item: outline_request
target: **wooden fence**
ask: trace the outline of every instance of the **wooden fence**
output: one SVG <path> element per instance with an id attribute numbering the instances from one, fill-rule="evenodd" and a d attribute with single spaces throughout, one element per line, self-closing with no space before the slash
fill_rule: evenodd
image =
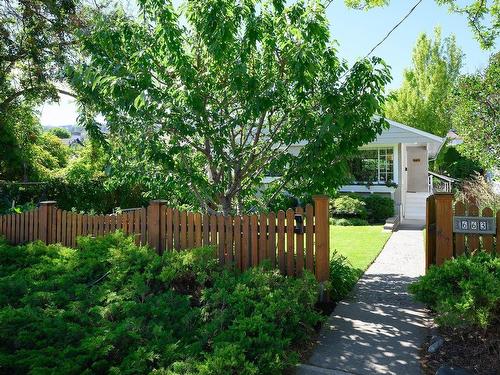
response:
<path id="1" fill-rule="evenodd" d="M 489 208 L 484 208 L 480 215 L 479 208 L 472 202 L 459 202 L 453 203 L 453 193 L 437 193 L 427 198 L 426 213 L 426 268 L 433 264 L 440 265 L 445 261 L 453 257 L 461 255 L 467 252 L 471 253 L 477 250 L 500 253 L 500 245 L 499 241 L 500 227 L 500 210 L 495 213 Z M 496 217 L 496 234 L 478 234 L 454 233 L 453 216 L 462 217 L 477 218 L 486 217 Z"/>
<path id="2" fill-rule="evenodd" d="M 314 205 L 307 205 L 304 209 L 300 207 L 274 213 L 255 215 L 231 216 L 213 215 L 181 211 L 167 207 L 164 201 L 151 201 L 149 207 L 114 215 L 84 215 L 58 209 L 55 201 L 42 202 L 38 208 L 28 212 L 0 216 L 0 235 L 4 235 L 11 244 L 19 244 L 39 240 L 48 244 L 59 243 L 71 247 L 76 247 L 76 237 L 81 236 L 99 236 L 119 230 L 129 235 L 133 235 L 137 244 L 147 244 L 159 252 L 186 249 L 208 245 L 216 246 L 219 259 L 223 264 L 233 264 L 241 270 L 257 265 L 265 259 L 269 259 L 272 265 L 278 267 L 285 275 L 300 275 L 303 269 L 307 269 L 314 273 L 319 281 L 326 281 L 329 276 L 329 226 L 328 215 L 329 199 L 325 196 L 314 196 Z"/>

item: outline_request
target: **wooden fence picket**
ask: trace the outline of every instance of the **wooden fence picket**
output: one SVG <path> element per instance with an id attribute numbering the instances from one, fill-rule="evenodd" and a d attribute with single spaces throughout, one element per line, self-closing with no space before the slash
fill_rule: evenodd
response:
<path id="1" fill-rule="evenodd" d="M 250 237 L 251 255 L 251 266 L 257 266 L 259 261 L 258 254 L 258 219 L 257 215 L 253 214 L 255 215 L 251 215 L 250 219 L 251 231 Z"/>
<path id="2" fill-rule="evenodd" d="M 284 274 L 286 272 L 285 253 L 285 212 L 281 210 L 278 213 L 278 242 L 277 240 L 278 246 L 278 262 L 280 271 Z"/>
<path id="3" fill-rule="evenodd" d="M 210 233 L 209 229 L 210 223 L 210 217 L 206 212 L 203 216 L 203 221 L 202 225 L 203 227 L 203 233 L 202 237 L 203 241 L 203 246 L 208 246 L 210 243 L 210 237 L 209 239 Z"/>
<path id="4" fill-rule="evenodd" d="M 286 212 L 286 249 L 287 247 L 286 254 L 286 273 L 289 277 L 294 275 L 294 263 L 295 257 L 294 250 L 295 246 L 294 241 L 294 210 L 290 208 Z"/>
<path id="5" fill-rule="evenodd" d="M 235 216 L 233 226 L 234 248 L 234 257 L 235 267 L 239 269 L 242 269 L 242 252 L 241 243 L 242 238 L 241 217 L 239 216 Z"/>
<path id="6" fill-rule="evenodd" d="M 455 255 L 458 256 L 464 254 L 465 250 L 465 235 L 459 233 L 455 235 Z M 455 215 L 458 216 L 463 216 L 466 214 L 465 207 L 464 203 L 460 201 L 455 204 Z"/>
<path id="7" fill-rule="evenodd" d="M 181 227 L 180 234 L 181 232 L 180 245 L 180 249 L 184 249 L 187 248 L 187 214 L 185 211 L 181 211 L 183 212 L 180 212 L 180 223 Z"/>
<path id="8" fill-rule="evenodd" d="M 268 228 L 268 235 L 267 254 L 267 258 L 270 259 L 272 267 L 275 267 L 276 263 L 276 215 L 272 212 L 270 212 L 268 217 L 269 221 Z"/>
<path id="9" fill-rule="evenodd" d="M 482 235 L 483 243 L 483 249 L 491 253 L 493 252 L 493 236 L 491 235 L 484 235 L 483 237 Z M 483 217 L 491 217 L 493 216 L 493 212 L 491 208 L 487 207 L 483 209 L 482 214 Z"/>
<path id="10" fill-rule="evenodd" d="M 224 216 L 222 215 L 218 215 L 217 218 L 217 231 L 219 236 L 218 243 L 218 258 L 221 263 L 224 263 L 225 257 L 225 223 Z"/>
<path id="11" fill-rule="evenodd" d="M 233 219 L 231 215 L 229 215 L 225 217 L 225 242 L 224 246 L 225 250 L 225 260 L 226 264 L 231 265 L 232 265 L 234 259 L 233 254 Z"/>
<path id="12" fill-rule="evenodd" d="M 314 251 L 313 247 L 314 241 L 314 218 L 313 207 L 311 204 L 307 204 L 306 207 L 306 248 L 306 269 L 310 271 L 310 272 L 314 272 Z"/>
<path id="13" fill-rule="evenodd" d="M 244 215 L 242 218 L 242 231 L 241 254 L 241 260 L 242 264 L 241 268 L 243 271 L 247 270 L 250 265 L 250 219 L 248 215 Z"/>
<path id="14" fill-rule="evenodd" d="M 195 232 L 194 225 L 194 214 L 193 212 L 189 212 L 188 214 L 187 212 L 187 229 L 186 233 L 187 239 L 187 247 L 189 248 L 193 248 L 194 246 L 195 241 L 194 230 Z"/>
<path id="15" fill-rule="evenodd" d="M 296 234 L 296 243 L 295 247 L 296 253 L 296 273 L 299 277 L 301 275 L 304 267 L 304 236 L 302 232 L 300 232 Z M 299 216 L 303 218 L 303 211 L 302 207 L 297 207 L 295 213 Z"/>
<path id="16" fill-rule="evenodd" d="M 259 217 L 258 233 L 259 239 L 258 261 L 260 265 L 264 260 L 268 258 L 267 251 L 267 215 L 263 213 L 261 213 Z"/>

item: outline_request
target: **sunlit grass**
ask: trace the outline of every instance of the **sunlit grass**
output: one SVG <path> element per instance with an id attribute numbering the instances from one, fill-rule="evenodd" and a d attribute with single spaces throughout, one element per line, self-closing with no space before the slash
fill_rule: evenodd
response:
<path id="1" fill-rule="evenodd" d="M 381 251 L 392 233 L 385 232 L 382 225 L 366 226 L 332 226 L 330 228 L 330 245 L 331 253 L 335 250 L 349 259 L 354 268 L 362 269 L 364 272 L 375 259 Z"/>

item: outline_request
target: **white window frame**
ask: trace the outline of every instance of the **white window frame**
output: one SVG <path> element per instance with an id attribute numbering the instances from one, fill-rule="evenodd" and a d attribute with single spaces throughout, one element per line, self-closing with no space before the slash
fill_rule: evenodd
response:
<path id="1" fill-rule="evenodd" d="M 397 144 L 386 144 L 388 145 L 380 144 L 370 146 L 364 146 L 359 149 L 361 151 L 370 151 L 377 150 L 377 181 L 372 181 L 371 184 L 380 186 L 384 185 L 388 182 L 380 180 L 380 149 L 392 149 L 393 160 L 392 171 L 392 178 L 391 182 L 398 184 L 399 182 L 399 172 L 398 174 L 399 166 L 398 148 Z M 356 185 L 365 185 L 368 183 L 363 181 L 354 181 L 353 184 Z"/>

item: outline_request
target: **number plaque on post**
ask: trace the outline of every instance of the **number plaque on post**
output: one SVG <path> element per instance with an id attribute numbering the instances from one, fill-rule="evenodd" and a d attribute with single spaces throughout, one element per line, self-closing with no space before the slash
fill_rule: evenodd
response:
<path id="1" fill-rule="evenodd" d="M 496 234 L 496 222 L 495 218 L 491 217 L 481 217 L 459 216 L 453 216 L 453 232 L 457 233 L 474 234 Z"/>

